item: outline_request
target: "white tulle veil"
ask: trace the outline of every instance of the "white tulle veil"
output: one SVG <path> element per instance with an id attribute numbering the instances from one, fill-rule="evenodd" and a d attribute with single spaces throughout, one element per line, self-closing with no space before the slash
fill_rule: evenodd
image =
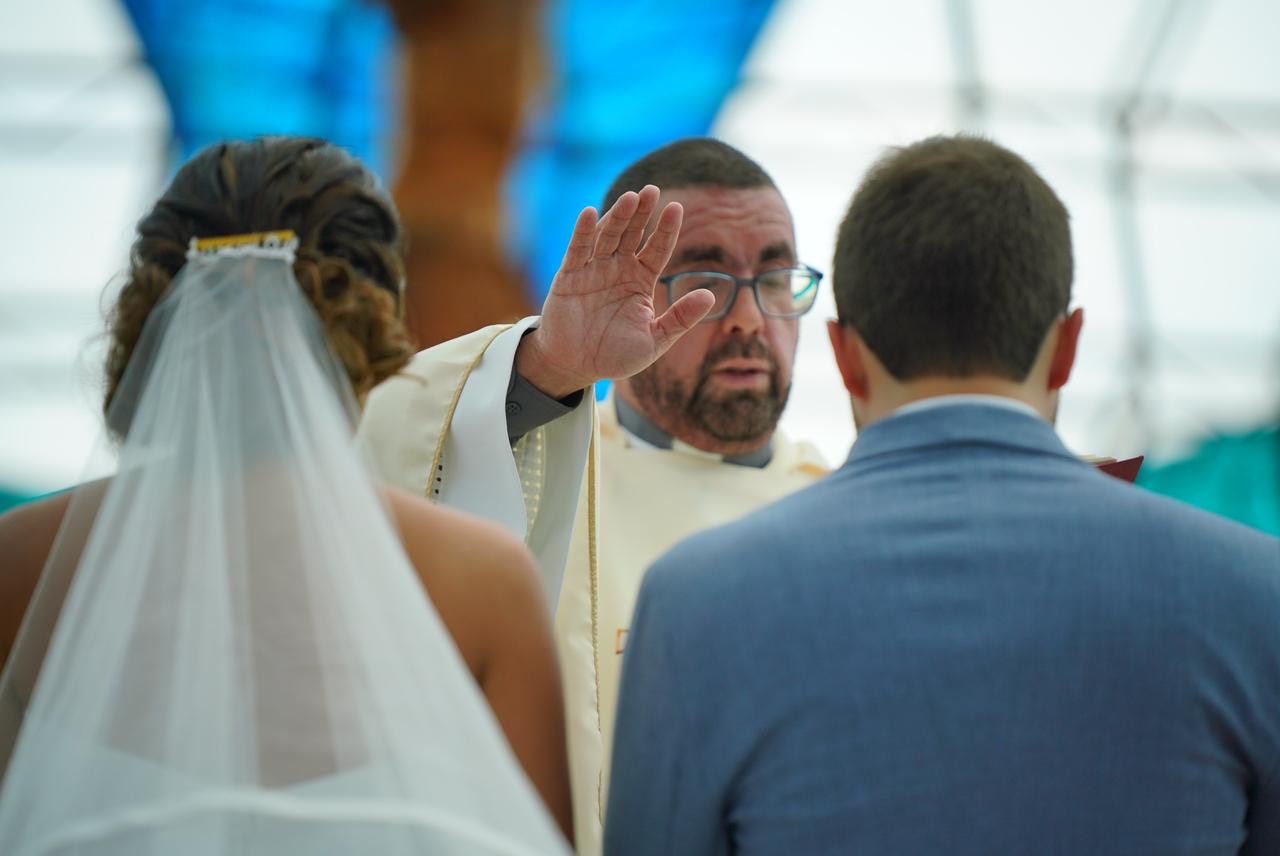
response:
<path id="1" fill-rule="evenodd" d="M 352 440 L 356 411 L 345 374 L 329 350 L 317 316 L 296 283 L 288 236 L 196 248 L 147 322 L 107 419 L 124 437 L 115 476 L 78 489 L 0 684 L 0 748 L 12 751 L 0 791 L 0 852 L 9 856 L 150 854 L 343 854 L 564 853 L 568 849 L 514 756 L 413 570 Z"/>

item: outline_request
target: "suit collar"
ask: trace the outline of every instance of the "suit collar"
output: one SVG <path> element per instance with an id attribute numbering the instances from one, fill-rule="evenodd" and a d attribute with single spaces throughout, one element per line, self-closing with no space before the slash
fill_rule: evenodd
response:
<path id="1" fill-rule="evenodd" d="M 986 403 L 959 402 L 946 405 L 893 414 L 870 425 L 859 433 L 850 453 L 849 463 L 859 462 L 883 454 L 940 445 L 977 445 L 998 446 L 1048 454 L 1075 461 L 1076 457 L 1067 450 L 1051 425 L 1039 417 L 1011 408 L 995 406 Z"/>

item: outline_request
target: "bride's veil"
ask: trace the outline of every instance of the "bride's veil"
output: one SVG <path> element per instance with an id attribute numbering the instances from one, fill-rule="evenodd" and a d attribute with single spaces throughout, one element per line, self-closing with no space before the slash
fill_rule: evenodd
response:
<path id="1" fill-rule="evenodd" d="M 563 853 L 567 847 L 513 754 L 413 570 L 352 440 L 356 411 L 344 370 L 329 350 L 320 321 L 294 279 L 292 244 L 272 239 L 206 251 L 197 246 L 146 323 L 107 420 L 124 439 L 115 476 L 78 490 L 2 679 L 0 748 L 12 750 L 0 793 L 0 851 L 11 856 L 43 854 L 324 854 Z"/>

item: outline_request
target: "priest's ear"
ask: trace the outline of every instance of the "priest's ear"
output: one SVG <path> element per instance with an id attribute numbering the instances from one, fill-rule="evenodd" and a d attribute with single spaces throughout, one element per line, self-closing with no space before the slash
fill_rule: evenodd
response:
<path id="1" fill-rule="evenodd" d="M 835 361 L 844 386 L 853 398 L 863 400 L 867 398 L 870 390 L 866 344 L 853 326 L 838 320 L 829 320 L 826 325 Z"/>

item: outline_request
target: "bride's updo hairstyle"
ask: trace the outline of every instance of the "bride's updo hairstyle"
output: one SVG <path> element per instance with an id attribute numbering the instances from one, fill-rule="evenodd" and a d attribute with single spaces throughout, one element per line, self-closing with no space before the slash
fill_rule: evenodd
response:
<path id="1" fill-rule="evenodd" d="M 403 367 L 415 351 L 400 318 L 401 288 L 404 280 L 400 224 L 392 203 L 373 175 L 352 155 L 321 139 L 269 137 L 246 141 L 228 141 L 206 147 L 182 167 L 150 212 L 140 221 L 131 251 L 129 275 L 109 316 L 109 348 L 106 364 L 105 412 L 109 409 L 147 318 L 185 263 L 190 239 L 292 229 L 299 240 L 293 273 L 324 324 L 330 346 L 345 368 L 356 396 L 361 399 L 377 384 Z"/>

